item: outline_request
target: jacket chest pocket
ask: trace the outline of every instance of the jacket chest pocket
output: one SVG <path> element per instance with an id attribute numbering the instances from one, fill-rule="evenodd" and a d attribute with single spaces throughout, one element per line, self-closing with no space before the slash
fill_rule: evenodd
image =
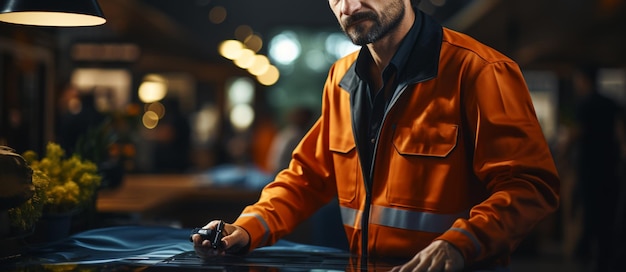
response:
<path id="1" fill-rule="evenodd" d="M 387 201 L 391 204 L 410 208 L 427 209 L 435 209 L 440 200 L 452 197 L 450 188 L 456 187 L 456 182 L 460 182 L 455 177 L 459 164 L 459 156 L 452 153 L 458 143 L 458 124 L 444 124 L 435 126 L 421 125 L 420 126 L 396 127 L 393 138 L 393 146 L 395 150 L 390 156 L 389 164 L 390 168 L 387 178 Z"/>

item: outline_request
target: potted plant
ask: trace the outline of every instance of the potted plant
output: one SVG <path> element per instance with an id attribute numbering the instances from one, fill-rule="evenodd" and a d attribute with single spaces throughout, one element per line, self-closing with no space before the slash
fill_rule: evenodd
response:
<path id="1" fill-rule="evenodd" d="M 36 226 L 35 235 L 48 240 L 60 238 L 69 235 L 72 217 L 84 210 L 90 210 L 95 203 L 95 195 L 102 178 L 95 163 L 88 160 L 82 159 L 77 153 L 67 157 L 60 145 L 50 141 L 46 147 L 45 155 L 41 157 L 35 152 L 31 150 L 24 152 L 23 156 L 33 170 L 33 180 L 47 180 L 47 185 L 43 191 L 42 217 L 38 222 L 41 229 Z"/>

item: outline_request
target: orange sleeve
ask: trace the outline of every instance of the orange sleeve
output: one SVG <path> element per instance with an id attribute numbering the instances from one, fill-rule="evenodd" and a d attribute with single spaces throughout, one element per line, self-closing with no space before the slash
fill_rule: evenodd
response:
<path id="1" fill-rule="evenodd" d="M 297 225 L 307 219 L 316 211 L 331 200 L 337 193 L 332 162 L 328 151 L 328 132 L 326 119 L 324 114 L 327 103 L 322 102 L 322 115 L 312 127 L 295 149 L 289 167 L 278 174 L 273 181 L 264 188 L 257 203 L 253 205 L 246 207 L 240 216 L 234 223 L 246 229 L 251 237 L 250 249 L 262 246 L 271 245 L 284 236 L 294 230 Z M 322 98 L 328 100 L 327 91 L 332 82 L 327 81 Z M 329 79 L 333 76 L 329 73 Z"/>
<path id="2" fill-rule="evenodd" d="M 489 63 L 468 77 L 464 100 L 467 117 L 466 128 L 474 143 L 473 170 L 477 178 L 483 182 L 490 196 L 485 200 L 471 209 L 469 219 L 458 219 L 449 230 L 437 238 L 452 242 L 464 255 L 468 265 L 495 256 L 509 255 L 521 241 L 543 218 L 557 209 L 559 201 L 559 179 L 550 150 L 537 119 L 529 92 L 518 66 L 510 60 L 501 62 Z"/>

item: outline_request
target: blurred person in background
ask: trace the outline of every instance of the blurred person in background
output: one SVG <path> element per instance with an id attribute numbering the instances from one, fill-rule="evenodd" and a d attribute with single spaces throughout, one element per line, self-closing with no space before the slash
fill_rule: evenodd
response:
<path id="1" fill-rule="evenodd" d="M 618 211 L 621 203 L 620 198 L 623 177 L 620 176 L 620 168 L 624 152 L 624 113 L 622 107 L 615 101 L 600 93 L 597 87 L 597 76 L 598 72 L 595 67 L 585 66 L 573 72 L 573 88 L 578 101 L 576 108 L 576 121 L 570 136 L 571 148 L 576 148 L 576 153 L 575 163 L 577 171 L 577 180 L 573 194 L 573 205 L 582 209 L 583 217 L 582 233 L 575 252 L 577 259 L 588 262 L 593 265 L 593 271 L 614 271 L 617 251 L 623 246 L 616 238 L 621 236 L 622 228 L 617 228 Z"/>
<path id="2" fill-rule="evenodd" d="M 518 65 L 509 58 L 465 35 L 443 27 L 417 8 L 419 1 L 401 0 L 329 0 L 329 4 L 343 30 L 354 43 L 363 46 L 360 50 L 338 60 L 330 69 L 322 98 L 321 115 L 294 151 L 289 167 L 280 173 L 263 190 L 258 202 L 246 208 L 235 222 L 225 225 L 222 249 L 216 250 L 198 235 L 192 236 L 196 253 L 204 259 L 222 253 L 236 254 L 273 244 L 334 198 L 338 198 L 345 232 L 352 253 L 360 257 L 363 266 L 372 261 L 389 259 L 402 260 L 403 264 L 393 269 L 400 271 L 459 271 L 465 269 L 507 269 L 511 252 L 537 224 L 558 208 L 559 179 L 551 153 L 536 116 L 530 95 Z M 214 229 L 219 221 L 212 220 L 203 228 Z"/>
<path id="3" fill-rule="evenodd" d="M 106 118 L 105 114 L 99 112 L 96 107 L 94 90 L 81 92 L 78 88 L 72 85 L 68 85 L 63 91 L 57 105 L 59 109 L 56 136 L 61 147 L 65 150 L 67 155 L 74 154 L 77 143 L 82 136 L 89 132 L 90 129 L 95 129 L 103 123 Z"/>
<path id="4" fill-rule="evenodd" d="M 191 131 L 191 126 L 187 116 L 183 113 L 178 99 L 170 98 L 165 98 L 162 102 L 165 109 L 165 114 L 159 121 L 157 127 L 153 129 L 154 151 L 154 164 L 153 168 L 156 173 L 182 173 L 186 172 L 190 165 Z"/>
<path id="5" fill-rule="evenodd" d="M 289 110 L 286 117 L 286 123 L 285 125 L 274 138 L 270 146 L 270 151 L 268 154 L 268 159 L 269 169 L 272 174 L 276 174 L 280 171 L 288 167 L 291 160 L 291 156 L 294 149 L 309 129 L 315 119 L 313 111 L 305 107 L 296 107 Z"/>

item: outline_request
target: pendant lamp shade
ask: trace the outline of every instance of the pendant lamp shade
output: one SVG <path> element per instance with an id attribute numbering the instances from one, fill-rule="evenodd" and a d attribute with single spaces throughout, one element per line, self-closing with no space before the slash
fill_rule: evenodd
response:
<path id="1" fill-rule="evenodd" d="M 104 24 L 106 21 L 98 4 L 97 0 L 3 0 L 0 4 L 0 21 L 17 24 L 40 26 L 60 26 L 64 27 L 83 26 L 94 26 Z"/>

